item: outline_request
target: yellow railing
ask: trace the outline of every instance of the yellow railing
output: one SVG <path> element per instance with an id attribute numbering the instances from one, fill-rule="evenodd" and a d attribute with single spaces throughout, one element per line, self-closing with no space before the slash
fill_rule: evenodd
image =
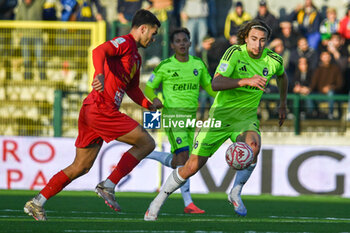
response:
<path id="1" fill-rule="evenodd" d="M 106 40 L 106 27 L 104 22 L 52 22 L 46 21 L 42 22 L 34 21 L 1 21 L 0 28 L 0 135 L 20 135 L 53 136 L 53 114 L 54 94 L 55 90 L 88 92 L 91 88 L 90 84 L 92 79 L 93 71 L 91 52 L 95 47 Z M 70 105 L 75 109 L 75 101 L 62 104 Z M 67 119 L 67 126 L 71 124 L 71 119 Z M 77 119 L 75 112 L 71 117 Z"/>

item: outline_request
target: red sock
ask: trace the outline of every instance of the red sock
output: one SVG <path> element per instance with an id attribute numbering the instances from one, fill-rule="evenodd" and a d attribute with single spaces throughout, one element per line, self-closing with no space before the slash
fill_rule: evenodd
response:
<path id="1" fill-rule="evenodd" d="M 119 184 L 118 183 L 120 180 L 121 179 L 132 171 L 134 167 L 138 166 L 137 165 L 140 161 L 136 159 L 133 155 L 128 152 L 125 152 L 117 165 L 117 166 L 112 172 L 108 178 L 110 180 L 115 184 Z"/>
<path id="2" fill-rule="evenodd" d="M 40 193 L 44 196 L 47 200 L 58 193 L 72 181 L 70 179 L 62 170 L 56 174 L 51 178 L 46 186 L 42 189 Z"/>

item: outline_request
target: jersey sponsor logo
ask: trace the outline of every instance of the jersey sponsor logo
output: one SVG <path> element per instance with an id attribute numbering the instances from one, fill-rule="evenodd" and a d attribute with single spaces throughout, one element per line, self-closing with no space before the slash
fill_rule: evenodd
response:
<path id="1" fill-rule="evenodd" d="M 174 72 L 171 77 L 179 77 L 178 73 L 176 72 Z"/>
<path id="2" fill-rule="evenodd" d="M 224 72 L 226 72 L 228 67 L 228 64 L 226 63 L 221 63 L 219 67 L 219 71 Z"/>
<path id="3" fill-rule="evenodd" d="M 240 69 L 239 67 L 239 71 L 241 71 L 246 72 L 247 70 L 246 65 L 242 66 Z"/>
<path id="4" fill-rule="evenodd" d="M 198 75 L 198 71 L 199 70 L 195 69 L 194 68 L 193 73 L 196 77 Z"/>
<path id="5" fill-rule="evenodd" d="M 238 63 L 243 63 L 241 64 L 249 65 L 249 63 L 244 61 L 238 60 Z"/>
<path id="6" fill-rule="evenodd" d="M 174 84 L 173 87 L 173 91 L 179 91 L 194 90 L 198 89 L 198 84 L 192 83 L 185 83 L 183 84 Z"/>
<path id="7" fill-rule="evenodd" d="M 265 67 L 263 70 L 263 72 L 262 72 L 264 76 L 267 76 L 269 72 L 268 70 L 269 69 Z"/>
<path id="8" fill-rule="evenodd" d="M 119 44 L 121 44 L 125 42 L 127 40 L 123 39 L 125 38 L 119 37 L 113 40 L 111 40 L 111 42 L 117 49 L 119 46 Z"/>
<path id="9" fill-rule="evenodd" d="M 155 78 L 155 74 L 152 73 L 149 79 L 149 82 L 153 82 L 154 78 Z"/>
<path id="10" fill-rule="evenodd" d="M 167 70 L 167 73 L 177 72 L 181 70 L 179 69 L 176 69 L 172 70 Z"/>

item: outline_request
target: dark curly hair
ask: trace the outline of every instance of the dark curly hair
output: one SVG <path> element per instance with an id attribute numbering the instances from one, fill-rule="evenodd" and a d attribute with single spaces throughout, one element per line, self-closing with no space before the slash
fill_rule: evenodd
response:
<path id="1" fill-rule="evenodd" d="M 190 33 L 188 29 L 186 28 L 177 28 L 173 30 L 170 35 L 170 39 L 169 37 L 171 43 L 175 42 L 174 41 L 174 38 L 176 34 L 181 33 L 185 33 L 188 37 L 190 40 Z"/>
<path id="2" fill-rule="evenodd" d="M 237 44 L 241 45 L 245 44 L 245 39 L 248 35 L 251 29 L 254 28 L 259 30 L 264 31 L 267 33 L 267 39 L 268 41 L 271 35 L 271 28 L 264 22 L 260 20 L 256 19 L 254 19 L 243 24 L 238 31 L 237 36 Z"/>

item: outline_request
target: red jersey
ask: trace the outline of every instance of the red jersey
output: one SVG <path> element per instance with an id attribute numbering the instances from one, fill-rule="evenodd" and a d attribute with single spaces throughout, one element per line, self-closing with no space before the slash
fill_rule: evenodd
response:
<path id="1" fill-rule="evenodd" d="M 90 93 L 84 101 L 84 104 L 90 104 L 96 102 L 99 106 L 101 104 L 110 109 L 119 110 L 124 95 L 126 92 L 132 100 L 147 109 L 151 104 L 145 97 L 139 87 L 139 80 L 141 64 L 141 58 L 137 48 L 136 42 L 131 34 L 117 37 L 102 44 L 93 50 L 93 62 L 95 69 L 94 77 L 98 74 L 105 74 L 104 87 L 104 92 L 98 92 L 94 90 Z"/>
<path id="2" fill-rule="evenodd" d="M 340 33 L 342 37 L 346 39 L 350 39 L 350 17 L 346 16 L 340 21 L 339 26 L 338 32 Z"/>

